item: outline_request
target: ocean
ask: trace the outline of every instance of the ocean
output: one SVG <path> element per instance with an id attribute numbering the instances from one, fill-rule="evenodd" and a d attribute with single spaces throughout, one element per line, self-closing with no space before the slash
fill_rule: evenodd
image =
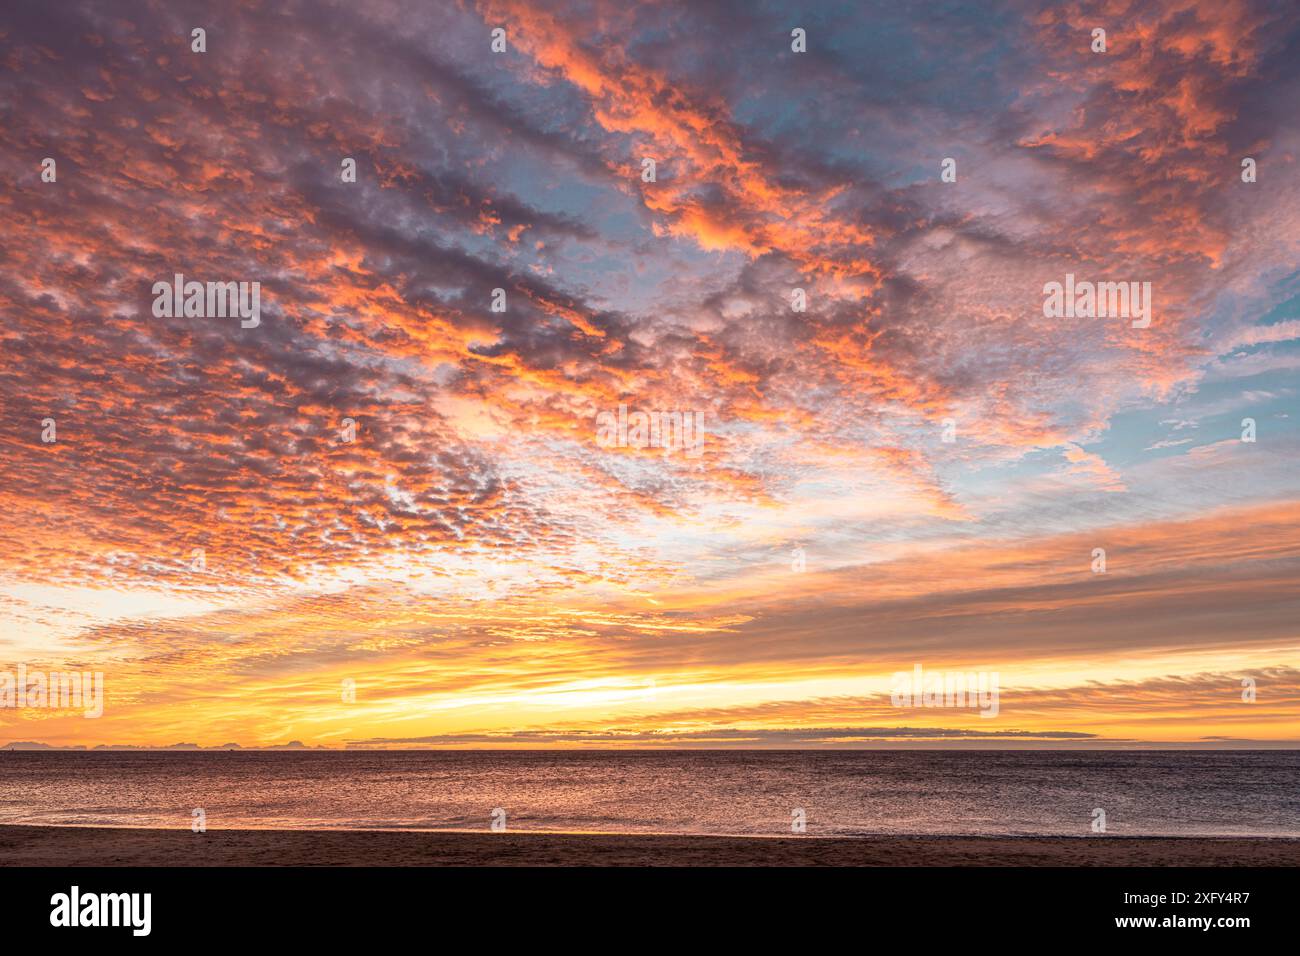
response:
<path id="1" fill-rule="evenodd" d="M 802 809 L 808 837 L 891 834 L 1092 836 L 1096 809 L 1103 810 L 1108 834 L 1138 836 L 1300 836 L 1300 751 L 1099 752 L 1095 751 L 582 751 L 0 752 L 0 824 L 189 828 L 199 808 L 208 829 L 250 828 L 488 830 L 498 807 L 510 831 L 701 834 L 787 836 Z"/>

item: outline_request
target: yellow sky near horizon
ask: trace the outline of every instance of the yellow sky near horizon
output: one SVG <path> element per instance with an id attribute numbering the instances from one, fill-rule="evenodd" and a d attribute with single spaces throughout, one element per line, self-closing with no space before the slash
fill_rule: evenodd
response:
<path id="1" fill-rule="evenodd" d="M 1110 549 L 1106 573 L 1092 572 L 1089 535 L 972 543 L 860 566 L 799 570 L 775 560 L 766 571 L 655 589 L 649 576 L 614 594 L 606 585 L 562 587 L 539 595 L 517 583 L 496 599 L 467 600 L 454 582 L 425 590 L 382 582 L 325 592 L 180 595 L 121 593 L 102 601 L 84 588 L 75 597 L 54 587 L 0 591 L 32 621 L 58 622 L 47 601 L 56 599 L 78 625 L 63 636 L 57 658 L 39 627 L 26 649 L 28 669 L 75 667 L 105 672 L 105 715 L 95 720 L 48 710 L 0 710 L 0 736 L 62 745 L 281 744 L 296 738 L 312 745 L 611 746 L 688 745 L 721 731 L 751 735 L 722 745 L 775 745 L 804 730 L 808 746 L 825 745 L 813 732 L 845 727 L 844 743 L 888 739 L 908 727 L 919 743 L 927 731 L 981 738 L 1115 741 L 1300 740 L 1300 661 L 1289 616 L 1300 506 L 1272 506 L 1124 529 L 1123 547 Z M 997 717 L 981 717 L 978 709 L 895 707 L 890 699 L 896 676 L 919 665 L 928 673 L 996 672 L 1000 692 Z M 1255 680 L 1255 701 L 1242 700 L 1242 678 Z"/>

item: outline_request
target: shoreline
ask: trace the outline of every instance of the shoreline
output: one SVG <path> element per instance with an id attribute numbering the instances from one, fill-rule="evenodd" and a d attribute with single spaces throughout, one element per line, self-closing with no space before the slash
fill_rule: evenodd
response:
<path id="1" fill-rule="evenodd" d="M 0 824 L 0 860 L 7 866 L 648 866 L 902 866 L 1235 867 L 1300 866 L 1300 837 L 993 836 L 700 836 L 508 831 L 231 829 L 194 833 L 187 829 L 144 829 L 116 827 L 39 826 Z"/>

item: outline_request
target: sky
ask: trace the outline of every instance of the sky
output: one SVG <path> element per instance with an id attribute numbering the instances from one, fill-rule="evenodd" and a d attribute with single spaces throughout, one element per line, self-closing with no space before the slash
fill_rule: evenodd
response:
<path id="1" fill-rule="evenodd" d="M 1289 2 L 926 3 L 456 2 L 80 2 L 3 4 L 0 39 L 0 672 L 102 672 L 103 715 L 56 707 L 0 707 L 0 740 L 66 746 L 581 747 L 1296 747 L 1300 741 L 1300 130 L 1300 8 Z M 1149 288 L 1150 324 L 1120 314 L 1048 315 L 1045 287 L 1068 279 Z M 258 282 L 259 321 L 157 308 L 155 283 Z M 999 686 L 998 708 L 899 706 L 896 674 L 983 674 Z M 698 445 L 601 434 L 621 409 L 700 422 Z"/>

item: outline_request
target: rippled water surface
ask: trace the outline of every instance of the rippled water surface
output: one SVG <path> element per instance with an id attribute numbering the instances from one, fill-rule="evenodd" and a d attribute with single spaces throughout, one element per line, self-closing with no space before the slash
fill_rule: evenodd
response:
<path id="1" fill-rule="evenodd" d="M 809 835 L 918 834 L 1088 834 L 1094 808 L 1105 809 L 1108 833 L 1123 835 L 1300 835 L 1300 751 L 1216 752 L 532 752 L 13 752 L 0 752 L 0 823 L 189 827 L 193 808 L 204 808 L 209 829 L 245 827 L 487 829 L 493 808 L 505 808 L 510 830 L 788 835 L 793 808 L 805 810 Z"/>

